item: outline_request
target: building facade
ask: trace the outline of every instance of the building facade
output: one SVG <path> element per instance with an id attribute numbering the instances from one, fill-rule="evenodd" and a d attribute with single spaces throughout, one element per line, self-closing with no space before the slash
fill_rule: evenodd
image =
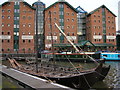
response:
<path id="1" fill-rule="evenodd" d="M 38 25 L 37 23 L 38 33 L 38 48 L 43 50 L 44 48 L 44 16 L 45 4 L 39 0 L 38 1 L 32 4 L 32 6 L 36 8 L 38 12 L 37 13 L 37 21 Z"/>
<path id="2" fill-rule="evenodd" d="M 21 0 L 17 0 L 13 2 L 10 1 L 3 3 L 0 7 L 2 11 L 1 14 L 2 17 L 0 17 L 2 21 L 2 25 L 1 23 L 2 28 L 0 36 L 0 38 L 2 41 L 1 47 L 2 47 L 1 49 L 2 53 L 17 53 L 15 52 L 20 53 L 34 53 L 34 43 L 35 27 L 35 8 L 31 7 L 28 3 Z"/>
<path id="3" fill-rule="evenodd" d="M 116 23 L 115 19 L 116 15 L 115 15 L 104 5 L 101 6 L 88 14 L 87 17 L 86 24 L 87 22 L 86 26 L 87 30 L 86 37 L 87 35 L 87 40 L 91 41 L 97 48 L 96 50 L 109 50 L 114 51 L 116 47 Z"/>
<path id="4" fill-rule="evenodd" d="M 48 8 L 45 9 L 45 49 L 51 50 L 52 46 L 52 44 L 56 45 L 57 46 L 58 44 L 58 47 L 62 47 L 60 45 L 64 46 L 65 45 L 66 47 L 66 44 L 69 44 L 67 40 L 65 38 L 60 32 L 57 27 L 56 27 L 54 23 L 57 23 L 58 25 L 67 36 L 68 39 L 72 40 L 72 42 L 76 43 L 78 42 L 77 37 L 77 13 L 76 9 L 71 6 L 70 4 L 63 0 L 58 0 L 60 1 L 56 2 L 48 7 Z M 53 40 L 52 39 L 51 37 L 53 37 Z M 53 43 L 51 42 L 53 41 Z"/>
<path id="5" fill-rule="evenodd" d="M 78 43 L 82 42 L 80 41 L 85 41 L 86 39 L 86 17 L 87 13 L 84 9 L 79 6 L 75 9 L 78 11 L 77 17 L 78 21 L 77 22 L 78 26 L 77 30 L 79 31 L 77 33 L 78 37 Z"/>

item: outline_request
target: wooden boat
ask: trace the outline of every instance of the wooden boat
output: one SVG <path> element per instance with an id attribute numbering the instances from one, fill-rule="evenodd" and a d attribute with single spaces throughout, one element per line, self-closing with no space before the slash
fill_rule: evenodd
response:
<path id="1" fill-rule="evenodd" d="M 39 71 L 37 74 L 35 71 L 35 67 L 34 69 L 28 65 L 27 67 L 23 65 L 21 65 L 13 59 L 9 59 L 9 60 L 13 66 L 13 68 L 14 68 L 21 71 L 35 76 L 46 79 L 49 81 L 58 83 L 63 85 L 68 86 L 72 88 L 91 88 L 95 83 L 104 79 L 109 71 L 110 67 L 110 66 L 107 67 L 103 66 L 103 62 L 102 62 L 95 68 L 88 70 L 81 71 L 80 68 L 75 68 L 77 67 L 72 68 L 59 66 L 55 65 L 55 66 L 49 64 L 48 66 L 48 64 L 40 65 L 39 70 Z"/>

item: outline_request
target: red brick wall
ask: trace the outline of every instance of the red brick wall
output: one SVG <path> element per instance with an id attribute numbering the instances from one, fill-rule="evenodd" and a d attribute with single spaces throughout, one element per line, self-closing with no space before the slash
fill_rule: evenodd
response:
<path id="1" fill-rule="evenodd" d="M 55 42 L 53 42 L 59 44 L 60 42 L 60 33 L 58 29 L 56 28 L 54 23 L 57 23 L 59 26 L 59 3 L 58 3 L 54 5 L 50 8 L 45 11 L 45 46 L 47 44 L 51 44 L 51 43 L 48 39 L 47 41 L 47 36 L 50 36 L 51 31 L 49 27 L 50 23 L 50 19 L 49 21 L 50 15 L 48 14 L 50 10 L 51 13 L 51 16 L 52 20 L 51 18 L 52 22 L 52 26 L 53 36 L 57 36 L 57 41 Z M 70 33 L 70 35 L 71 37 L 73 32 L 75 37 L 76 35 L 76 40 L 77 38 L 77 13 L 68 6 L 65 4 L 64 5 L 64 31 L 66 34 L 66 36 L 69 31 Z M 64 43 L 68 43 L 68 42 L 64 37 Z M 74 22 L 72 22 L 72 19 L 74 19 Z M 72 26 L 74 26 L 74 29 L 72 29 Z M 77 39 L 76 41 L 73 43 L 77 43 Z M 68 25 L 70 28 L 67 28 Z M 69 11 L 69 15 L 67 14 Z M 74 15 L 72 15 L 73 12 Z M 66 20 L 69 19 L 69 21 Z M 53 34 L 56 33 L 56 35 Z M 56 15 L 55 13 L 56 11 Z M 55 19 L 56 17 L 56 21 Z"/>
<path id="2" fill-rule="evenodd" d="M 102 8 L 100 8 L 98 13 L 98 10 L 92 14 L 87 17 L 87 33 L 86 37 L 87 35 L 87 40 L 89 40 L 93 43 L 96 44 L 100 43 L 104 43 L 103 40 L 103 31 L 102 16 Z M 106 20 L 106 36 L 108 36 L 110 32 L 110 35 L 114 34 L 115 37 L 116 35 L 116 29 L 115 20 L 115 16 L 110 12 L 106 9 L 105 8 Z M 101 38 L 99 42 L 98 39 L 96 42 L 95 39 L 92 37 L 95 35 L 102 35 L 102 40 Z M 106 41 L 106 43 L 110 43 L 114 45 L 116 45 L 116 39 L 112 42 L 113 41 L 109 42 L 108 38 Z M 112 29 L 112 26 L 114 26 L 114 29 Z M 107 22 L 110 20 L 110 23 Z M 107 28 L 110 26 L 110 29 Z M 110 18 L 111 19 L 108 18 L 109 16 Z M 97 27 L 100 26 L 100 28 Z M 96 19 L 96 23 L 95 21 Z M 100 23 L 99 21 L 100 19 Z M 90 29 L 89 27 L 90 25 Z M 96 25 L 96 29 L 95 27 Z M 113 22 L 115 23 L 112 23 Z"/>
<path id="3" fill-rule="evenodd" d="M 23 52 L 22 48 L 23 50 L 24 48 L 26 53 L 30 52 L 34 52 L 34 42 L 35 28 L 35 10 L 31 9 L 29 6 L 25 5 L 21 2 L 20 5 L 20 22 L 19 37 L 19 46 L 20 52 Z M 33 39 L 27 39 L 25 39 L 25 42 L 23 42 L 22 35 L 32 35 L 33 37 Z M 29 47 L 31 50 L 32 51 L 28 51 Z M 30 27 L 28 26 L 30 23 L 31 26 Z M 31 17 L 31 19 L 27 19 L 30 17 Z M 22 17 L 25 16 L 25 19 Z M 25 27 L 22 26 L 25 24 Z M 25 10 L 26 12 L 27 13 L 24 12 Z M 29 40 L 30 40 L 30 44 L 29 41 Z"/>
<path id="4" fill-rule="evenodd" d="M 8 38 L 7 40 L 3 40 L 2 47 L 2 49 L 4 49 L 3 53 L 7 53 L 12 52 L 14 51 L 8 51 L 8 49 L 13 50 L 13 45 L 14 39 L 13 41 L 14 36 L 13 38 L 14 24 L 14 4 L 12 1 L 9 6 L 9 4 L 7 4 L 2 7 L 2 11 L 3 10 L 5 11 L 0 13 L 2 13 L 2 16 L 4 16 L 4 19 L 2 19 L 2 23 L 4 23 L 4 27 L 2 27 L 2 32 L 4 32 L 4 35 L 8 35 L 8 32 L 10 32 L 11 39 L 9 39 L 10 41 L 8 44 Z M 10 27 L 7 26 L 7 24 L 10 24 Z M 8 17 L 9 16 L 12 18 L 8 19 Z M 10 10 L 10 13 L 7 11 Z"/>

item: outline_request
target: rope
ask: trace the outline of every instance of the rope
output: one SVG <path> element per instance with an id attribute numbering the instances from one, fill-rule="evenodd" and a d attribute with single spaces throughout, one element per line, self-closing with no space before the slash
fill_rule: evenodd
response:
<path id="1" fill-rule="evenodd" d="M 78 70 L 70 60 L 67 56 L 66 53 L 65 55 L 67 59 L 76 71 L 80 74 L 81 74 Z M 89 87 L 90 89 L 91 87 L 89 83 L 83 73 L 83 76 L 86 82 Z M 59 47 L 61 48 L 60 45 Z"/>

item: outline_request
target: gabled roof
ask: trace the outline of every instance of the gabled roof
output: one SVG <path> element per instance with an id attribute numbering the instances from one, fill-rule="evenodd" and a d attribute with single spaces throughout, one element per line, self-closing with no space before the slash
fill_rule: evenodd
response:
<path id="1" fill-rule="evenodd" d="M 40 4 L 44 6 L 46 4 L 44 3 L 39 0 L 38 1 L 33 3 L 32 6 L 35 5 L 39 5 Z"/>
<path id="2" fill-rule="evenodd" d="M 24 4 L 28 6 L 32 9 L 36 10 L 37 9 L 31 6 L 31 5 L 26 2 L 23 2 Z"/>
<path id="3" fill-rule="evenodd" d="M 75 9 L 79 12 L 77 13 L 87 13 L 87 11 L 86 11 L 82 8 L 79 6 Z"/>
<path id="4" fill-rule="evenodd" d="M 59 3 L 65 3 L 67 5 L 73 10 L 77 13 L 79 12 L 72 6 L 67 2 L 63 0 L 59 0 L 61 1 L 58 1 L 49 6 L 44 10 L 46 10 L 50 8 L 56 4 Z"/>
<path id="5" fill-rule="evenodd" d="M 26 2 L 23 1 L 24 4 L 30 7 L 30 8 L 35 10 L 35 8 L 31 6 L 31 5 Z M 1 7 L 11 2 L 8 1 L 6 2 L 5 2 L 2 4 L 0 6 Z"/>
<path id="6" fill-rule="evenodd" d="M 4 2 L 4 3 L 0 5 L 0 8 L 5 5 L 11 2 Z"/>
<path id="7" fill-rule="evenodd" d="M 105 8 L 116 17 L 117 16 L 104 5 L 103 5 L 94 10 L 90 12 L 87 16 L 91 15 L 92 14 L 97 11 L 97 10 L 101 8 Z"/>
<path id="8" fill-rule="evenodd" d="M 93 43 L 87 40 L 86 41 L 82 41 L 78 43 L 78 46 L 85 46 L 83 45 L 91 46 L 95 46 Z"/>

